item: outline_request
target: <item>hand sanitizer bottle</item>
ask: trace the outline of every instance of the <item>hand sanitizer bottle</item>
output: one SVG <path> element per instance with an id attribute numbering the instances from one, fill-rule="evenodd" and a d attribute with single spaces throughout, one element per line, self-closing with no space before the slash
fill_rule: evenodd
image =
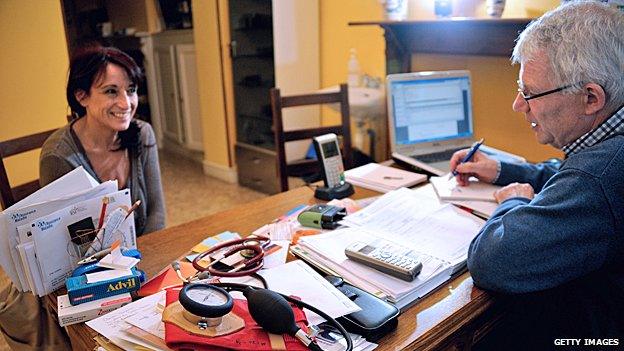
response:
<path id="1" fill-rule="evenodd" d="M 353 47 L 350 50 L 350 57 L 348 63 L 348 72 L 347 83 L 349 87 L 358 87 L 360 84 L 360 66 L 356 56 L 356 51 Z"/>

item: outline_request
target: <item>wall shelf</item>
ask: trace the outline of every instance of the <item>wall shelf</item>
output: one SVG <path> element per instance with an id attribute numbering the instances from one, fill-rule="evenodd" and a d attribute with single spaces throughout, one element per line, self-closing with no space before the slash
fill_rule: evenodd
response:
<path id="1" fill-rule="evenodd" d="M 531 19 L 486 19 L 452 18 L 450 19 L 414 21 L 383 21 L 349 22 L 350 26 L 376 25 L 383 28 L 386 42 L 387 73 L 409 72 L 411 67 L 411 54 L 417 53 L 499 56 L 510 56 L 517 36 L 524 29 Z"/>

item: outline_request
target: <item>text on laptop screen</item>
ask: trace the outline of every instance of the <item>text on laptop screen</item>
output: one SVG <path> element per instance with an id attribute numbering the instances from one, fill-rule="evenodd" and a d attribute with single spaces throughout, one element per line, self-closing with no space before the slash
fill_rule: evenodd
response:
<path id="1" fill-rule="evenodd" d="M 473 132 L 470 87 L 470 78 L 466 77 L 432 78 L 433 79 L 398 80 L 391 83 L 390 91 L 392 99 L 396 144 L 409 144 L 432 141 L 438 141 L 463 137 L 472 137 Z"/>

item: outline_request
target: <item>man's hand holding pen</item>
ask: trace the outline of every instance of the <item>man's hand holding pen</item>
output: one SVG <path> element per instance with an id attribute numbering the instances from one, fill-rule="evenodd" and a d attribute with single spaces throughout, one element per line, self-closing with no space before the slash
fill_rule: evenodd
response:
<path id="1" fill-rule="evenodd" d="M 463 149 L 454 153 L 450 161 L 450 168 L 452 172 L 456 172 L 456 179 L 458 184 L 462 186 L 467 186 L 470 177 L 475 177 L 483 182 L 492 183 L 497 175 L 498 169 L 498 161 L 490 158 L 480 151 L 476 151 L 466 160 L 472 149 Z M 498 190 L 494 195 L 495 198 L 499 204 L 512 197 L 524 197 L 530 199 L 534 198 L 534 189 L 528 184 L 516 183 L 512 183 Z"/>
<path id="2" fill-rule="evenodd" d="M 497 161 L 490 158 L 480 151 L 476 151 L 470 160 L 462 162 L 471 149 L 463 149 L 454 153 L 450 161 L 450 169 L 457 172 L 456 179 L 459 185 L 464 186 L 468 185 L 468 179 L 471 177 L 475 177 L 481 181 L 489 183 L 492 183 L 497 174 Z"/>

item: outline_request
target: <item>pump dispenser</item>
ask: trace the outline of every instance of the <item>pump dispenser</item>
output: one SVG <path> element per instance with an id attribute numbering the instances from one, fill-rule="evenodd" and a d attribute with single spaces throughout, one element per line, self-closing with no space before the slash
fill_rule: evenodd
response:
<path id="1" fill-rule="evenodd" d="M 351 47 L 350 52 L 350 57 L 348 63 L 348 72 L 347 83 L 349 87 L 358 87 L 360 84 L 360 78 L 361 74 L 360 67 L 356 54 L 356 49 Z"/>

